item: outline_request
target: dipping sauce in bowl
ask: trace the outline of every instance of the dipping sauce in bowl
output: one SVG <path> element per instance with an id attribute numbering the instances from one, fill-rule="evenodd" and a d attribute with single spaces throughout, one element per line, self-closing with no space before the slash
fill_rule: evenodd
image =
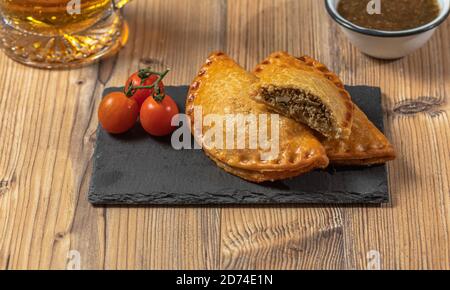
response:
<path id="1" fill-rule="evenodd" d="M 359 26 L 372 29 L 388 31 L 398 31 L 416 28 L 422 26 L 431 22 L 439 16 L 441 8 L 437 0 L 379 0 L 379 4 L 381 9 L 381 13 L 368 14 L 368 6 L 373 5 L 367 0 L 340 0 L 337 9 L 340 15 L 349 21 Z"/>
<path id="2" fill-rule="evenodd" d="M 431 38 L 436 29 L 446 20 L 450 13 L 450 0 L 324 0 L 327 12 L 336 23 L 340 25 L 341 29 L 353 45 L 360 49 L 363 53 L 376 58 L 385 59 L 397 59 L 409 55 L 425 45 Z"/>

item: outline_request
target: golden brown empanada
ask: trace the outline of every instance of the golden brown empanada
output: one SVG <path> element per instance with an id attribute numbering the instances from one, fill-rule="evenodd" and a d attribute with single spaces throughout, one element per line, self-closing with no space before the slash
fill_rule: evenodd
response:
<path id="1" fill-rule="evenodd" d="M 323 140 L 323 144 L 327 150 L 327 154 L 332 164 L 341 165 L 368 165 L 381 164 L 391 160 L 395 159 L 396 155 L 393 147 L 387 139 L 375 126 L 359 108 L 355 104 L 355 112 L 351 137 L 346 140 Z"/>
<path id="2" fill-rule="evenodd" d="M 202 121 L 208 115 L 212 114 L 222 116 L 229 114 L 238 114 L 259 116 L 265 113 L 270 124 L 275 119 L 268 111 L 265 105 L 257 103 L 249 97 L 252 87 L 257 81 L 256 77 L 242 68 L 226 55 L 219 52 L 211 55 L 201 69 L 191 86 L 186 104 L 186 112 L 191 118 L 191 128 L 198 143 L 203 145 L 204 152 L 220 167 L 232 174 L 239 176 L 244 179 L 255 182 L 273 181 L 293 177 L 317 168 L 325 168 L 328 164 L 328 159 L 324 148 L 309 128 L 288 118 L 277 115 L 279 122 L 279 153 L 269 160 L 261 157 L 265 152 L 261 149 L 222 149 L 216 144 L 205 144 L 205 139 L 195 132 L 196 109 L 202 108 Z M 203 122 L 202 127 L 203 133 L 212 128 Z M 248 144 L 249 135 L 246 134 L 246 144 Z"/>
<path id="3" fill-rule="evenodd" d="M 265 104 L 273 110 L 307 125 L 328 138 L 337 139 L 345 139 L 350 137 L 353 120 L 353 104 L 350 96 L 336 75 L 328 70 L 324 65 L 308 57 L 298 59 L 285 52 L 275 52 L 255 68 L 254 73 L 260 80 L 251 95 L 255 100 Z"/>
<path id="4" fill-rule="evenodd" d="M 395 151 L 393 147 L 387 139 L 374 125 L 367 117 L 357 106 L 353 104 L 354 112 L 351 134 L 348 139 L 335 139 L 321 138 L 322 144 L 325 146 L 330 163 L 337 165 L 368 165 L 381 164 L 391 160 L 395 159 Z M 331 72 L 321 63 L 307 56 L 297 58 L 296 65 L 302 62 L 306 65 L 314 69 L 316 74 L 321 74 L 332 81 L 337 88 L 344 88 L 344 85 L 340 79 Z M 271 68 L 272 71 L 278 71 L 274 66 L 279 66 L 286 67 L 287 61 L 268 61 L 272 63 Z M 258 68 L 265 70 L 265 77 L 269 78 L 267 71 L 264 67 L 270 64 L 264 62 L 255 69 L 256 75 L 260 76 L 261 72 L 258 73 Z M 275 59 L 280 53 L 275 53 L 268 59 Z M 281 53 L 280 58 L 288 57 L 284 53 Z"/>

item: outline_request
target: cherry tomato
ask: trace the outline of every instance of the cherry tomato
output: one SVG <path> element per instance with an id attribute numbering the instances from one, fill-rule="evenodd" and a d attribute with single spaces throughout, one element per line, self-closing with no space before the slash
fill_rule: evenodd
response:
<path id="1" fill-rule="evenodd" d="M 164 136 L 168 135 L 173 132 L 176 128 L 171 125 L 171 122 L 174 116 L 180 113 L 179 112 L 178 106 L 170 96 L 166 95 L 161 102 L 156 101 L 153 97 L 147 98 L 141 108 L 140 117 L 140 121 L 143 128 L 150 134 L 154 136 Z"/>
<path id="2" fill-rule="evenodd" d="M 125 132 L 131 129 L 135 124 L 137 120 L 139 113 L 139 107 L 137 102 L 133 99 L 129 98 L 122 92 L 113 92 L 105 97 L 100 104 L 98 114 L 99 121 L 103 128 L 108 132 L 114 134 L 120 134 Z"/>
<path id="3" fill-rule="evenodd" d="M 142 83 L 142 79 L 138 76 L 139 72 L 137 72 L 130 76 L 130 77 L 127 81 L 125 87 L 125 91 L 127 91 L 130 85 L 135 86 L 149 86 L 156 82 L 158 78 L 158 76 L 156 75 L 152 75 L 143 82 Z M 152 89 L 137 89 L 132 98 L 136 100 L 140 109 L 144 102 L 149 96 L 153 96 L 154 92 L 154 91 L 153 87 Z M 159 85 L 161 95 L 162 94 L 164 94 L 165 88 L 163 82 L 161 81 Z"/>

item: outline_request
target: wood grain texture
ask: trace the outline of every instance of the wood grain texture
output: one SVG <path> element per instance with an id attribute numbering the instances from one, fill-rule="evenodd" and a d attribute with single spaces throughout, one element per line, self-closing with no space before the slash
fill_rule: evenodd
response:
<path id="1" fill-rule="evenodd" d="M 387 269 L 450 269 L 450 125 L 449 118 L 450 66 L 450 22 L 446 20 L 426 47 L 404 59 L 390 62 L 374 60 L 361 54 L 350 44 L 325 12 L 322 1 L 308 0 L 137 0 L 125 9 L 131 32 L 129 44 L 115 57 L 82 69 L 58 72 L 32 69 L 13 62 L 0 53 L 0 169 L 0 269 L 65 269 L 71 264 L 73 250 L 80 252 L 82 269 L 220 269 L 366 269 L 371 262 L 370 251 L 380 252 L 381 267 Z M 168 79 L 169 84 L 176 85 L 189 83 L 210 50 L 225 50 L 249 70 L 270 52 L 279 49 L 287 50 L 296 55 L 307 54 L 318 58 L 339 74 L 347 84 L 380 86 L 383 91 L 388 136 L 395 145 L 400 157 L 389 165 L 392 202 L 384 207 L 338 207 L 330 206 L 296 207 L 169 208 L 93 207 L 87 203 L 86 195 L 91 171 L 91 159 L 97 123 L 96 108 L 104 87 L 121 85 L 128 74 L 140 67 L 151 64 L 157 68 L 169 67 L 174 70 Z"/>

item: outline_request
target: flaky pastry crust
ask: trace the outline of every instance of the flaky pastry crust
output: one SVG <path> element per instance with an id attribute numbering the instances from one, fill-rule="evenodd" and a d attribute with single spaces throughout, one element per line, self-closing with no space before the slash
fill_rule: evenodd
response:
<path id="1" fill-rule="evenodd" d="M 271 181 L 289 178 L 317 168 L 324 168 L 329 164 L 324 148 L 309 128 L 283 116 L 279 116 L 280 140 L 278 156 L 269 161 L 263 161 L 261 149 L 237 149 L 233 150 L 210 148 L 215 146 L 203 147 L 204 152 L 220 167 L 233 174 L 250 181 L 257 182 Z M 258 80 L 255 76 L 242 68 L 222 52 L 216 52 L 209 56 L 191 85 L 186 103 L 186 114 L 190 116 L 193 128 L 195 120 L 194 107 L 198 106 L 202 108 L 203 116 L 210 114 L 224 115 L 229 114 L 252 114 L 256 115 L 267 114 L 270 123 L 271 118 L 266 106 L 258 103 L 251 99 L 249 95 L 254 85 Z M 201 140 L 194 134 L 198 142 L 202 144 L 204 140 Z M 210 128 L 203 126 L 203 133 Z"/>
<path id="2" fill-rule="evenodd" d="M 325 147 L 331 164 L 340 165 L 363 166 L 368 165 L 381 164 L 396 158 L 395 150 L 383 133 L 378 130 L 375 126 L 360 109 L 355 104 L 349 105 L 350 97 L 345 96 L 349 93 L 344 89 L 344 85 L 340 79 L 324 65 L 318 61 L 308 56 L 304 56 L 295 58 L 283 52 L 278 52 L 273 54 L 266 60 L 256 67 L 255 72 L 256 76 L 270 79 L 270 74 L 280 73 L 278 71 L 290 71 L 289 67 L 293 67 L 299 70 L 311 70 L 317 75 L 321 75 L 330 81 L 339 89 L 348 109 L 352 108 L 353 112 L 352 125 L 349 137 L 338 139 L 320 138 L 322 143 Z"/>
<path id="3" fill-rule="evenodd" d="M 322 143 L 325 147 L 327 151 L 327 154 L 332 164 L 341 165 L 372 165 L 385 163 L 396 158 L 396 154 L 394 148 L 382 132 L 380 132 L 361 110 L 355 105 L 355 114 L 351 136 L 346 140 L 323 140 Z"/>

